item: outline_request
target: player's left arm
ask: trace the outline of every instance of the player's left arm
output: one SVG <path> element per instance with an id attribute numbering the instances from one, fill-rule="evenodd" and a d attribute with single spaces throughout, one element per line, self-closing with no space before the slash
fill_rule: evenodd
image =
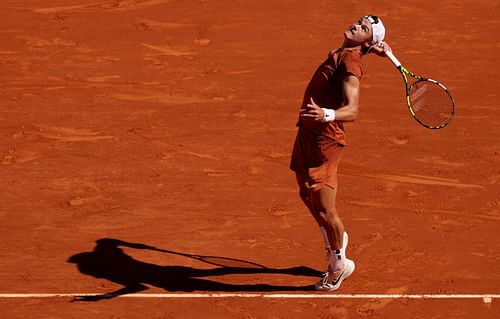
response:
<path id="1" fill-rule="evenodd" d="M 328 109 L 316 104 L 313 97 L 311 97 L 311 103 L 307 104 L 306 108 L 301 110 L 300 117 L 306 120 L 310 120 L 328 122 L 335 120 L 336 121 L 354 121 L 356 118 L 358 113 L 359 95 L 360 82 L 358 78 L 353 75 L 349 75 L 343 80 L 342 87 L 345 102 L 343 106 L 336 110 Z"/>
<path id="2" fill-rule="evenodd" d="M 358 78 L 352 75 L 349 75 L 344 79 L 343 84 L 342 83 L 345 102 L 343 106 L 335 111 L 335 120 L 340 121 L 353 121 L 356 119 L 358 112 L 359 100 L 360 82 Z"/>

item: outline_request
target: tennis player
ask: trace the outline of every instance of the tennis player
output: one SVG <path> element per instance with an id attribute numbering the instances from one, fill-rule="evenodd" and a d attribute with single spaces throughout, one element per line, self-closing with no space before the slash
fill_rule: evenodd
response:
<path id="1" fill-rule="evenodd" d="M 344 122 L 355 121 L 358 112 L 360 81 L 362 77 L 362 57 L 370 52 L 385 57 L 385 50 L 390 50 L 389 46 L 384 42 L 385 30 L 383 23 L 377 16 L 369 15 L 360 19 L 345 30 L 343 46 L 330 52 L 327 58 L 318 68 L 307 86 L 299 114 L 298 129 L 292 152 L 290 168 L 295 172 L 301 198 L 317 222 L 324 240 L 327 253 L 328 266 L 323 278 L 315 286 L 318 291 L 333 291 L 339 288 L 343 280 L 350 276 L 355 268 L 355 262 L 345 257 L 348 237 L 335 206 L 337 187 L 337 169 L 346 141 Z"/>

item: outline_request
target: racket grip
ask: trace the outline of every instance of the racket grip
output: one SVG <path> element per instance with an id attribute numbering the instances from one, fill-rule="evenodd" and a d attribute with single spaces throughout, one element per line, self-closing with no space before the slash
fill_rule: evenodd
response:
<path id="1" fill-rule="evenodd" d="M 397 68 L 399 68 L 402 64 L 400 62 L 394 55 L 391 51 L 385 51 L 386 55 L 395 66 Z"/>

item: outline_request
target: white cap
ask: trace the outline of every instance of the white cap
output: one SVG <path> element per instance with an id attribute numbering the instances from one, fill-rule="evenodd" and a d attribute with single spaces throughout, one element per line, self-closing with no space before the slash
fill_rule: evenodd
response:
<path id="1" fill-rule="evenodd" d="M 364 17 L 371 23 L 372 27 L 373 37 L 372 35 L 372 40 L 378 44 L 379 43 L 383 41 L 385 36 L 385 28 L 381 20 L 381 19 L 376 16 L 370 15 Z"/>

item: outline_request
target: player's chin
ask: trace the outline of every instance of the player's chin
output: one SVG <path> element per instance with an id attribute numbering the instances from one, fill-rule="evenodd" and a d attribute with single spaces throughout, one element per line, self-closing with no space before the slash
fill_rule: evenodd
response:
<path id="1" fill-rule="evenodd" d="M 351 46 L 355 46 L 363 44 L 364 41 L 361 41 L 357 36 L 350 33 L 351 32 L 346 32 L 344 35 L 346 43 Z"/>

